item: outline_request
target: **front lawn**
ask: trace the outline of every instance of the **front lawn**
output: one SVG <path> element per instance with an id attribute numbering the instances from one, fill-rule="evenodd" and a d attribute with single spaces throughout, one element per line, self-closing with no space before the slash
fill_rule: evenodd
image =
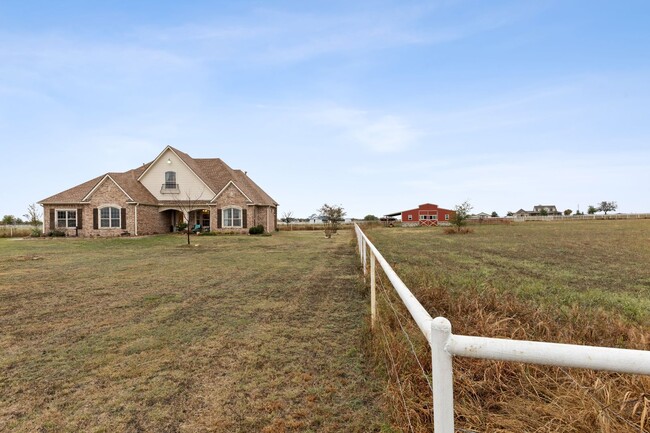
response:
<path id="1" fill-rule="evenodd" d="M 185 245 L 185 237 L 171 235 L 141 238 L 16 240 L 0 239 L 0 431 L 25 432 L 138 432 L 290 432 L 378 431 L 383 422 L 378 402 L 378 384 L 370 380 L 360 346 L 365 333 L 367 300 L 359 283 L 349 231 L 327 241 L 320 232 L 285 232 L 269 237 L 234 236 L 192 237 L 192 247 Z"/>

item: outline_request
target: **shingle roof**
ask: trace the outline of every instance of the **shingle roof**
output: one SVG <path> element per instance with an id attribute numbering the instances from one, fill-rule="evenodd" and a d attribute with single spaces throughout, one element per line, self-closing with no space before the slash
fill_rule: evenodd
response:
<path id="1" fill-rule="evenodd" d="M 219 158 L 201 159 L 194 159 L 184 152 L 169 146 L 193 172 L 194 171 L 216 195 L 231 181 L 255 204 L 277 206 L 277 203 L 241 170 L 234 170 Z M 137 179 L 148 169 L 151 162 L 138 168 L 122 173 L 107 173 L 40 201 L 41 204 L 81 203 L 86 196 L 108 175 L 137 203 L 150 204 L 166 203 L 156 199 Z M 207 204 L 213 197 L 206 198 Z"/>
<path id="2" fill-rule="evenodd" d="M 102 175 L 69 189 L 40 201 L 40 204 L 50 204 L 76 203 L 80 203 L 85 196 L 106 176 Z"/>
<path id="3" fill-rule="evenodd" d="M 251 179 L 245 173 L 240 170 L 234 170 L 219 158 L 192 158 L 189 155 L 170 146 L 170 147 L 213 191 L 217 194 L 232 180 L 253 203 L 257 204 L 277 206 L 278 204 Z"/>

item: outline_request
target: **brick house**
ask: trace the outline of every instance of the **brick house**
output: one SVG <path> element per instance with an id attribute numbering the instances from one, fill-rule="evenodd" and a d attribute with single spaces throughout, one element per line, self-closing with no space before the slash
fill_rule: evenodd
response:
<path id="1" fill-rule="evenodd" d="M 45 234 L 55 229 L 66 231 L 66 235 L 99 236 L 143 235 L 170 232 L 180 223 L 188 223 L 191 228 L 203 231 L 231 231 L 247 233 L 249 227 L 262 224 L 267 232 L 277 228 L 277 203 L 242 171 L 232 169 L 219 158 L 197 159 L 168 145 L 152 162 L 123 173 L 108 173 L 42 200 Z"/>
<path id="2" fill-rule="evenodd" d="M 442 208 L 435 204 L 426 203 L 420 205 L 415 209 L 407 210 L 386 215 L 386 217 L 392 217 L 400 215 L 403 225 L 437 226 L 439 222 L 449 222 L 456 211 Z"/>

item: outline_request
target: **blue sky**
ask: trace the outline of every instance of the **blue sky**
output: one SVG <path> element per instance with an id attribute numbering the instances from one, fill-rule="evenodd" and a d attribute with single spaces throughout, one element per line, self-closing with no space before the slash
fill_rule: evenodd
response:
<path id="1" fill-rule="evenodd" d="M 154 159 L 168 143 L 196 157 L 220 157 L 233 167 L 243 169 L 281 204 L 280 213 L 292 210 L 295 216 L 308 216 L 324 203 L 341 204 L 352 217 L 400 211 L 429 201 L 448 208 L 469 199 L 477 213 L 526 209 L 540 203 L 581 210 L 604 199 L 618 201 L 620 212 L 650 212 L 650 3 L 646 1 L 433 1 L 219 2 L 125 1 L 97 2 L 4 1 L 0 3 L 0 158 L 3 187 L 0 214 L 23 215 L 30 204 L 108 171 L 125 171 Z"/>

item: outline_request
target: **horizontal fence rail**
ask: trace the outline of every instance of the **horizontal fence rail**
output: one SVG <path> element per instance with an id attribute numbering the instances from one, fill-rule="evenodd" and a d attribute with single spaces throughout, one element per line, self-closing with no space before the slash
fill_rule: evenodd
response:
<path id="1" fill-rule="evenodd" d="M 583 368 L 635 374 L 650 375 L 650 351 L 623 349 L 566 344 L 456 335 L 452 334 L 451 323 L 444 317 L 432 318 L 356 223 L 355 230 L 364 277 L 370 272 L 371 300 L 371 325 L 374 330 L 376 319 L 376 261 L 382 269 L 419 328 L 426 338 L 431 348 L 432 368 L 434 429 L 434 433 L 454 433 L 453 378 L 452 355 L 475 358 L 529 363 L 563 367 Z M 370 260 L 370 271 L 367 264 Z"/>

